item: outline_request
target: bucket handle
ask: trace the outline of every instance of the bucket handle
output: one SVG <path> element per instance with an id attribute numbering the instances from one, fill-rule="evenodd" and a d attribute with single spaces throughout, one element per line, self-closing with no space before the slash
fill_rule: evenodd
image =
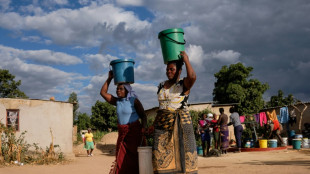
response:
<path id="1" fill-rule="evenodd" d="M 185 45 L 186 44 L 186 40 L 184 38 L 184 42 L 180 42 L 173 39 L 166 35 L 171 34 L 169 33 L 165 34 L 161 33 L 162 34 L 158 37 L 160 38 L 161 36 L 165 36 L 167 38 L 171 41 L 178 44 Z M 182 32 L 171 32 L 174 33 L 184 33 Z"/>

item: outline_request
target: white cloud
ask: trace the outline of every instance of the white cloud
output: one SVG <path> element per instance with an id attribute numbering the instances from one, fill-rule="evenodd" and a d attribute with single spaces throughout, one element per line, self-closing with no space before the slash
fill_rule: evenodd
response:
<path id="1" fill-rule="evenodd" d="M 84 56 L 86 60 L 89 64 L 91 70 L 93 70 L 97 72 L 109 71 L 110 63 L 113 59 L 114 60 L 118 58 L 110 55 L 104 55 L 100 54 L 92 55 L 89 54 Z"/>
<path id="2" fill-rule="evenodd" d="M 44 99 L 48 99 L 52 96 L 63 94 L 61 95 L 68 94 L 75 87 L 70 84 L 75 80 L 81 78 L 79 74 L 69 73 L 47 66 L 31 64 L 28 64 L 18 58 L 10 57 L 5 58 L 1 56 L 0 59 L 1 63 L 0 68 L 3 69 L 9 69 L 10 73 L 16 76 L 15 80 L 22 80 L 21 90 L 25 92 L 30 98 Z M 66 100 L 65 98 L 61 100 Z"/>
<path id="3" fill-rule="evenodd" d="M 208 56 L 212 57 L 211 58 L 219 60 L 225 63 L 237 63 L 239 59 L 241 54 L 232 50 L 224 50 L 220 51 L 217 51 L 211 52 Z"/>
<path id="4" fill-rule="evenodd" d="M 3 11 L 5 11 L 9 9 L 9 6 L 11 2 L 11 0 L 0 0 L 0 12 Z"/>
<path id="5" fill-rule="evenodd" d="M 60 9 L 49 13 L 45 15 L 23 16 L 17 13 L 13 12 L 1 14 L 0 19 L 0 26 L 12 30 L 36 30 L 42 33 L 42 35 L 52 38 L 51 40 L 59 44 L 77 44 L 93 46 L 99 46 L 103 39 L 104 42 L 109 41 L 114 37 L 123 37 L 131 33 L 138 33 L 146 28 L 150 27 L 149 22 L 139 20 L 133 13 L 114 6 L 110 4 L 105 4 L 100 6 L 94 5 L 73 10 L 71 9 Z M 123 28 L 121 31 L 119 27 Z M 114 32 L 114 30 L 119 30 Z"/>
<path id="6" fill-rule="evenodd" d="M 5 59 L 7 59 L 6 56 L 8 56 L 12 58 L 17 58 L 27 60 L 31 60 L 42 63 L 53 64 L 57 64 L 72 65 L 82 63 L 82 60 L 74 56 L 66 54 L 66 53 L 59 52 L 55 52 L 48 50 L 22 50 L 9 47 L 7 47 L 0 45 L 0 54 L 1 52 L 0 58 Z"/>
<path id="7" fill-rule="evenodd" d="M 143 4 L 143 0 L 116 0 L 116 3 L 122 6 L 142 6 Z"/>
<path id="8" fill-rule="evenodd" d="M 201 46 L 193 45 L 189 45 L 189 47 L 187 49 L 187 53 L 191 62 L 192 63 L 197 66 L 203 65 L 202 64 L 204 56 L 204 52 L 202 47 Z"/>

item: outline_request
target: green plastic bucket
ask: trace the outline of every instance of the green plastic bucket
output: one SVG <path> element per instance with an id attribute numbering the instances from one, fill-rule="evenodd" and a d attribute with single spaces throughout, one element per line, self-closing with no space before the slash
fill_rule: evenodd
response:
<path id="1" fill-rule="evenodd" d="M 197 154 L 199 155 L 203 155 L 203 150 L 202 146 L 197 146 Z"/>
<path id="2" fill-rule="evenodd" d="M 112 67 L 112 69 L 114 77 L 114 84 L 116 85 L 122 83 L 130 83 L 130 84 L 134 83 L 134 63 L 135 63 L 133 59 L 116 59 L 118 60 L 111 61 L 110 64 Z"/>
<path id="3" fill-rule="evenodd" d="M 184 51 L 185 49 L 184 44 L 185 46 L 186 41 L 184 39 L 184 32 L 182 28 L 171 28 L 173 29 L 168 29 L 161 31 L 158 35 L 158 39 L 160 39 L 160 41 L 163 57 L 165 65 L 166 64 L 170 61 L 178 60 L 181 59 L 180 55 L 180 51 Z"/>
<path id="4" fill-rule="evenodd" d="M 297 150 L 301 148 L 301 139 L 293 139 L 292 143 L 293 147 L 293 149 L 297 149 Z"/>

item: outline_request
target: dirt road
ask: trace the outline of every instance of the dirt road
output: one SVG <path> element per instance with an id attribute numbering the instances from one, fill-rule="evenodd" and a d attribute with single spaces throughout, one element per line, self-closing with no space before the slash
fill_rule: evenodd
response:
<path id="1" fill-rule="evenodd" d="M 301 174 L 310 173 L 310 149 L 304 149 L 299 151 L 290 149 L 284 150 L 262 152 L 252 152 L 232 153 L 219 157 L 206 157 L 208 158 L 199 157 L 199 173 L 202 174 L 206 173 L 229 174 L 237 173 L 240 174 L 270 174 L 280 173 L 283 174 Z M 83 153 L 78 153 L 76 159 L 68 164 L 62 165 L 53 165 L 33 166 L 29 165 L 8 167 L 0 168 L 0 174 L 73 174 L 108 174 L 111 164 L 114 159 L 109 153 L 105 153 L 97 149 L 95 152 L 94 157 L 88 157 Z"/>

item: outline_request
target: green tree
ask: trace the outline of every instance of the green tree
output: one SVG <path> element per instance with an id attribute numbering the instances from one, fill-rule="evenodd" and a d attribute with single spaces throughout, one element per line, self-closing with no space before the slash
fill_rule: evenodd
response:
<path id="1" fill-rule="evenodd" d="M 288 105 L 296 104 L 296 103 L 300 102 L 300 100 L 293 98 L 295 97 L 291 94 L 290 94 L 286 97 L 284 97 L 284 94 L 282 90 L 278 90 L 278 95 L 272 96 L 271 95 L 270 100 L 271 101 L 267 102 L 266 107 L 274 107 Z"/>
<path id="2" fill-rule="evenodd" d="M 83 130 L 87 130 L 87 128 L 91 127 L 90 115 L 89 117 L 87 114 L 88 113 L 79 113 L 77 119 L 77 123 L 78 131 Z"/>
<path id="3" fill-rule="evenodd" d="M 248 79 L 252 76 L 251 72 L 253 69 L 253 67 L 245 67 L 242 63 L 232 64 L 228 67 L 224 65 L 219 72 L 214 75 L 216 78 L 215 87 L 213 91 L 213 100 L 218 102 L 222 104 L 227 103 L 237 103 L 236 106 L 237 111 L 241 114 L 246 114 L 255 113 L 262 109 L 264 105 L 264 101 L 262 95 L 270 86 L 266 83 L 262 84 L 259 80 L 255 79 Z"/>
<path id="4" fill-rule="evenodd" d="M 97 129 L 101 131 L 106 131 L 109 129 L 107 128 L 112 128 L 112 130 L 116 130 L 117 128 L 117 121 L 116 108 L 112 105 L 106 102 L 102 102 L 98 100 L 97 100 L 94 106 L 92 106 L 92 111 L 91 122 L 93 126 Z"/>
<path id="5" fill-rule="evenodd" d="M 21 80 L 17 81 L 17 82 L 14 80 L 15 76 L 11 74 L 10 74 L 8 70 L 0 69 L 0 98 L 28 98 L 24 92 L 20 91 L 20 89 L 18 88 L 21 84 Z"/>
<path id="6" fill-rule="evenodd" d="M 73 119 L 74 125 L 76 121 L 78 116 L 79 103 L 78 101 L 77 94 L 74 92 L 72 92 L 69 97 L 68 102 L 73 103 L 74 103 L 73 110 Z"/>

